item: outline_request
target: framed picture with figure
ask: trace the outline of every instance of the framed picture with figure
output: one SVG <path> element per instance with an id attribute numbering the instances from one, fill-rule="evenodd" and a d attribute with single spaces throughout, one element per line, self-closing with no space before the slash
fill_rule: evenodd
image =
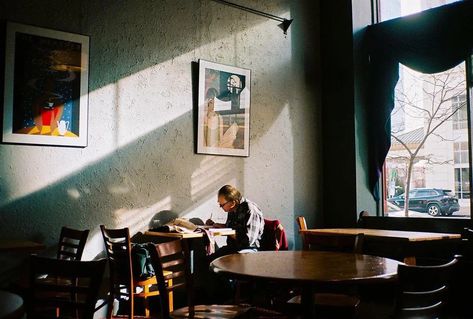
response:
<path id="1" fill-rule="evenodd" d="M 87 146 L 88 106 L 88 84 L 89 40 L 88 36 L 53 30 L 22 24 L 7 22 L 6 31 L 4 98 L 2 143 L 10 143 L 83 147 Z"/>
<path id="2" fill-rule="evenodd" d="M 240 156 L 249 156 L 249 135 L 251 78 L 250 77 L 250 70 L 242 68 L 215 63 L 199 59 L 198 121 L 197 134 L 197 153 L 206 154 Z"/>

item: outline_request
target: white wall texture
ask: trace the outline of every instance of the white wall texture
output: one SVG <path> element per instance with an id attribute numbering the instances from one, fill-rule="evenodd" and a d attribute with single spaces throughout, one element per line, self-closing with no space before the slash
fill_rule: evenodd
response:
<path id="1" fill-rule="evenodd" d="M 49 1 L 9 0 L 0 3 L 0 19 L 90 35 L 89 112 L 88 147 L 78 148 L 0 144 L 0 238 L 26 238 L 40 240 L 52 247 L 56 243 L 61 226 L 92 230 L 83 259 L 92 259 L 103 249 L 98 225 L 103 224 L 109 227 L 130 227 L 131 233 L 144 232 L 153 219 L 160 219 L 159 212 L 171 211 L 181 216 L 207 219 L 213 211 L 214 216 L 223 220 L 225 216 L 216 204 L 216 192 L 224 184 L 231 183 L 240 188 L 245 196 L 259 204 L 267 218 L 279 218 L 284 225 L 293 249 L 296 236 L 295 215 L 313 215 L 318 205 L 318 105 L 312 84 L 307 82 L 312 52 L 306 52 L 303 6 L 290 0 L 256 1 L 243 0 L 240 4 L 277 15 L 296 19 L 286 37 L 272 20 L 206 0 L 106 1 Z M 201 59 L 251 69 L 250 157 L 245 158 L 194 154 L 193 111 L 193 83 L 191 63 Z"/>

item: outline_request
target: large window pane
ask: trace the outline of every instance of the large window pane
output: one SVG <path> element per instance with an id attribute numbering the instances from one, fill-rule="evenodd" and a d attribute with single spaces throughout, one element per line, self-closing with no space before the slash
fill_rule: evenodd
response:
<path id="1" fill-rule="evenodd" d="M 401 65 L 399 70 L 400 78 L 395 91 L 395 107 L 391 115 L 391 148 L 386 159 L 386 170 L 385 183 L 386 189 L 385 214 L 391 216 L 428 217 L 442 215 L 461 218 L 469 217 L 470 211 L 469 149 L 466 92 L 465 64 L 463 63 L 447 71 L 435 74 L 423 74 Z M 404 195 L 409 189 L 409 207 L 405 207 L 406 199 Z"/>

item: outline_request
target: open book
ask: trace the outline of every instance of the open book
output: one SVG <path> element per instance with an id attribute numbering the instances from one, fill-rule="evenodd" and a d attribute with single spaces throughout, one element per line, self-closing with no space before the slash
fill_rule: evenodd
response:
<path id="1" fill-rule="evenodd" d="M 156 228 L 153 230 L 160 232 L 168 232 L 187 233 L 193 233 L 198 227 L 193 223 L 186 219 L 182 218 L 177 218 L 161 226 Z"/>
<path id="2" fill-rule="evenodd" d="M 194 231 L 184 227 L 176 225 L 165 225 L 155 228 L 154 230 L 158 232 L 167 232 L 186 233 L 193 233 Z"/>

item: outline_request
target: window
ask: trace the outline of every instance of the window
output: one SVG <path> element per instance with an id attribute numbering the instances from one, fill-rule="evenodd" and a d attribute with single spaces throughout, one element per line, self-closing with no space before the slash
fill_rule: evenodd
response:
<path id="1" fill-rule="evenodd" d="M 433 74 L 426 74 L 415 71 L 403 65 L 399 66 L 399 80 L 396 86 L 394 99 L 395 106 L 391 114 L 391 148 L 388 153 L 385 163 L 386 167 L 385 184 L 387 188 L 385 216 L 405 216 L 405 207 L 404 202 L 397 203 L 390 199 L 409 190 L 410 198 L 414 200 L 409 202 L 407 216 L 412 217 L 431 217 L 427 212 L 425 205 L 419 205 L 414 198 L 442 196 L 436 189 L 454 190 L 457 200 L 452 200 L 453 209 L 449 208 L 442 212 L 446 214 L 453 210 L 451 217 L 463 217 L 470 212 L 470 200 L 462 200 L 470 197 L 469 175 L 469 157 L 468 118 L 467 113 L 465 63 L 461 63 L 457 66 L 444 72 Z"/>
<path id="2" fill-rule="evenodd" d="M 466 129 L 468 126 L 467 110 L 466 103 L 466 95 L 459 95 L 461 96 L 456 96 L 452 98 L 452 108 L 457 110 L 453 116 L 452 118 L 453 122 L 453 129 L 456 130 Z"/>
<path id="3" fill-rule="evenodd" d="M 468 164 L 468 143 L 466 142 L 455 142 L 454 145 L 454 163 L 457 164 Z"/>
<path id="4" fill-rule="evenodd" d="M 431 196 L 431 192 L 427 190 L 421 190 L 419 191 L 418 191 L 415 197 L 420 197 Z"/>
<path id="5" fill-rule="evenodd" d="M 455 168 L 455 192 L 458 198 L 463 199 L 469 199 L 470 197 L 470 193 L 469 172 L 469 168 Z"/>
<path id="6" fill-rule="evenodd" d="M 380 21 L 384 21 L 408 15 L 417 13 L 425 10 L 455 2 L 462 0 L 379 0 L 379 15 Z"/>

